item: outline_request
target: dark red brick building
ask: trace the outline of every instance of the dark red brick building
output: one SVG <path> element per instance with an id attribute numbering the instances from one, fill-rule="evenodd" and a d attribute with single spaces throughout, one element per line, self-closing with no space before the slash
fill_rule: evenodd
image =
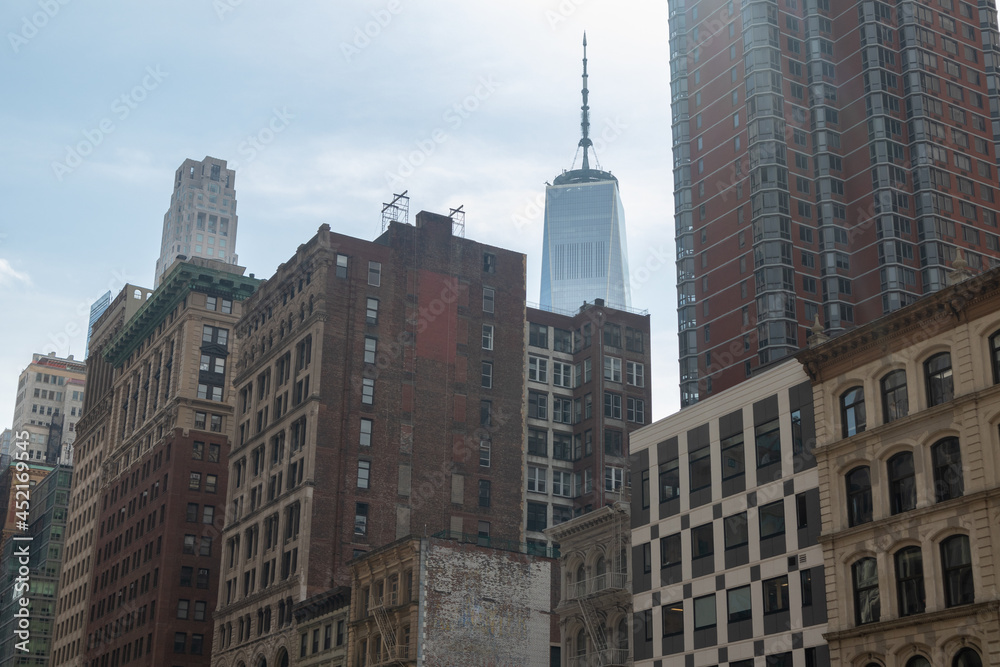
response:
<path id="1" fill-rule="evenodd" d="M 231 666 L 276 660 L 298 648 L 285 645 L 296 602 L 350 581 L 349 560 L 409 534 L 428 535 L 444 530 L 521 541 L 525 256 L 455 236 L 451 218 L 421 211 L 414 225 L 392 222 L 374 243 L 337 234 L 324 225 L 250 298 L 236 331 L 241 351 L 235 377 L 237 434 L 230 460 L 228 508 L 213 664 Z"/>

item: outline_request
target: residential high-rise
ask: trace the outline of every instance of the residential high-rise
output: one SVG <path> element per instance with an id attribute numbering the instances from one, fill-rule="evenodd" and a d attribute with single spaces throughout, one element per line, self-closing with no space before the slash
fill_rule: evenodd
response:
<path id="1" fill-rule="evenodd" d="M 824 559 L 830 616 L 827 636 L 833 665 L 885 665 L 889 667 L 977 667 L 1000 664 L 1000 594 L 995 577 L 1000 549 L 1000 441 L 996 418 L 1000 410 L 1000 268 L 948 287 L 880 320 L 824 342 L 820 340 L 796 356 L 812 376 L 816 412 L 816 455 L 819 472 Z"/>
<path id="2" fill-rule="evenodd" d="M 828 333 L 837 333 L 875 319 L 944 286 L 947 267 L 961 247 L 973 269 L 989 267 L 1000 254 L 996 149 L 990 109 L 1000 107 L 1000 83 L 994 70 L 1000 56 L 995 3 L 948 0 L 941 2 L 859 2 L 751 0 L 668 1 L 669 10 L 681 401 L 683 407 L 746 379 L 758 368 L 797 351 L 817 316 Z"/>
<path id="3" fill-rule="evenodd" d="M 47 355 L 33 353 L 31 362 L 19 376 L 12 430 L 16 433 L 29 432 L 29 461 L 53 465 L 57 463 L 72 464 L 72 446 L 76 436 L 75 427 L 82 413 L 86 375 L 86 366 L 71 355 L 66 358 L 57 357 L 54 352 Z"/>
<path id="4" fill-rule="evenodd" d="M 587 73 L 586 40 L 584 35 L 583 82 L 582 137 L 578 145 L 583 151 L 582 168 L 563 172 L 546 189 L 540 301 L 542 308 L 576 312 L 584 303 L 602 299 L 613 308 L 629 308 L 631 303 L 625 220 L 617 179 L 610 172 L 590 168 L 589 151 L 594 147 L 589 135 L 588 77 Z"/>
<path id="5" fill-rule="evenodd" d="M 237 265 L 236 242 L 238 218 L 236 211 L 235 171 L 227 168 L 227 161 L 206 156 L 202 161 L 186 159 L 176 172 L 169 208 L 164 216 L 160 253 L 156 264 L 154 288 L 159 287 L 164 275 L 179 256 L 207 258 Z"/>
<path id="6" fill-rule="evenodd" d="M 108 423 L 114 400 L 114 369 L 101 353 L 145 303 L 152 291 L 127 283 L 104 313 L 93 325 L 91 341 L 94 354 L 89 355 L 86 363 L 89 382 L 83 405 L 84 415 L 77 424 L 79 439 L 74 452 L 74 473 L 70 496 L 70 515 L 67 522 L 62 571 L 58 593 L 52 650 L 52 664 L 84 667 L 89 664 L 86 654 L 86 629 L 90 605 L 91 577 L 94 566 L 94 542 L 98 533 L 102 463 L 106 455 L 105 446 L 111 436 L 112 430 Z"/>
<path id="7" fill-rule="evenodd" d="M 235 332 L 242 350 L 235 371 L 237 437 L 229 460 L 229 490 L 212 664 L 275 662 L 298 603 L 350 580 L 349 561 L 399 538 L 448 531 L 485 540 L 522 541 L 525 256 L 454 235 L 452 218 L 420 211 L 413 225 L 394 222 L 373 242 L 333 233 L 325 224 L 250 299 Z"/>

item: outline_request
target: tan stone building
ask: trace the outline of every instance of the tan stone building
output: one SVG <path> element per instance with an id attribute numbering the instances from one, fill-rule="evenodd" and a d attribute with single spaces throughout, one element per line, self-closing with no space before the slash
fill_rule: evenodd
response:
<path id="1" fill-rule="evenodd" d="M 27 432 L 29 444 L 26 449 L 30 462 L 53 466 L 59 463 L 66 465 L 72 464 L 72 447 L 76 434 L 76 425 L 82 414 L 86 376 L 86 365 L 70 355 L 66 358 L 57 357 L 53 351 L 46 355 L 34 353 L 31 362 L 19 375 L 16 402 L 12 425 L 13 432 L 20 434 Z"/>
<path id="2" fill-rule="evenodd" d="M 820 477 L 823 547 L 829 615 L 827 635 L 833 664 L 863 667 L 974 667 L 1000 664 L 1000 596 L 996 556 L 1000 549 L 1000 270 L 993 270 L 950 287 L 872 323 L 824 342 L 824 338 L 798 356 L 814 381 L 817 462 Z"/>
<path id="3" fill-rule="evenodd" d="M 577 667 L 596 665 L 607 667 L 631 665 L 632 582 L 628 565 L 628 555 L 630 548 L 630 524 L 629 503 L 625 500 L 604 506 L 546 530 L 546 535 L 560 546 L 558 575 L 559 603 L 554 610 L 559 617 L 560 628 L 562 665 Z"/>
<path id="4" fill-rule="evenodd" d="M 291 658 L 291 664 L 301 667 L 343 667 L 347 664 L 347 653 L 348 627 L 351 598 L 351 590 L 346 587 L 337 587 L 307 599 L 295 605 L 292 610 L 294 624 L 290 633 L 296 641 L 287 641 L 288 646 L 298 646 L 297 650 Z M 288 667 L 287 653 L 278 656 L 275 667 Z"/>

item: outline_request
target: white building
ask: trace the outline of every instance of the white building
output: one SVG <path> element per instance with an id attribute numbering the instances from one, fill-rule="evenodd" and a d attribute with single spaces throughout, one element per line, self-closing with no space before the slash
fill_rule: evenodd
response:
<path id="1" fill-rule="evenodd" d="M 164 216 L 160 255 L 156 265 L 154 288 L 159 286 L 163 276 L 179 255 L 213 259 L 236 265 L 239 260 L 235 251 L 237 228 L 235 185 L 235 171 L 227 168 L 227 161 L 206 156 L 201 162 L 187 158 L 176 172 L 170 206 Z"/>
<path id="2" fill-rule="evenodd" d="M 35 353 L 32 357 L 32 361 L 19 376 L 12 430 L 15 434 L 27 431 L 29 435 L 29 457 L 31 461 L 72 465 L 72 445 L 75 439 L 75 426 L 81 415 L 86 377 L 86 365 L 70 355 L 66 358 L 56 357 L 54 353 L 44 355 Z"/>

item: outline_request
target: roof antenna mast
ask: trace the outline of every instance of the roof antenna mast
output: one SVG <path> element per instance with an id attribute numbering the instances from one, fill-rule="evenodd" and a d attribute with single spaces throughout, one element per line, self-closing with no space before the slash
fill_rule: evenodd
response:
<path id="1" fill-rule="evenodd" d="M 583 148 L 583 155 L 582 170 L 590 170 L 589 162 L 588 150 L 593 144 L 589 136 L 589 127 L 588 82 L 586 49 L 587 43 L 585 31 L 583 37 L 583 56 L 582 93 L 581 120 L 582 137 L 578 145 Z"/>

